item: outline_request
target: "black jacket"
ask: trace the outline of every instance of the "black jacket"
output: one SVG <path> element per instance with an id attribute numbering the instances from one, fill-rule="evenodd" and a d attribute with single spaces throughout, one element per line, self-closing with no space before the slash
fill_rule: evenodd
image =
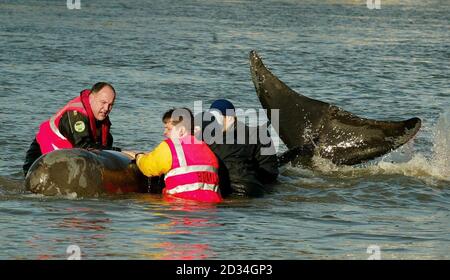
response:
<path id="1" fill-rule="evenodd" d="M 101 122 L 97 121 L 96 122 L 97 141 L 94 141 L 94 137 L 91 135 L 89 119 L 88 117 L 75 111 L 69 111 L 64 113 L 60 120 L 58 127 L 59 131 L 71 142 L 73 146 L 77 148 L 94 149 L 112 149 L 117 150 L 117 148 L 113 148 L 113 138 L 111 134 L 112 133 L 108 133 L 107 140 L 107 145 L 103 146 L 101 142 L 102 136 Z M 80 124 L 81 122 L 84 123 L 83 130 L 78 129 L 78 132 L 75 128 L 76 124 Z M 76 126 L 80 128 L 80 125 Z"/>
<path id="2" fill-rule="evenodd" d="M 249 127 L 240 122 L 236 122 L 233 128 L 226 132 L 215 135 L 212 138 L 204 133 L 201 138 L 207 143 L 218 158 L 220 165 L 219 172 L 221 192 L 225 195 L 232 193 L 247 196 L 259 196 L 263 194 L 265 189 L 264 184 L 273 183 L 276 179 L 279 173 L 278 164 L 275 148 L 266 127 Z M 212 122 L 207 123 L 203 123 L 202 131 L 205 132 L 205 128 Z M 241 136 L 237 135 L 239 130 L 244 132 Z M 263 140 L 261 136 L 265 136 Z"/>

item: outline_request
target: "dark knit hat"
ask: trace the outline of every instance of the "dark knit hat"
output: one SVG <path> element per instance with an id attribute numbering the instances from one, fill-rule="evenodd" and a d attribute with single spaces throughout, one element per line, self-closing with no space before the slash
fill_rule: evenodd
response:
<path id="1" fill-rule="evenodd" d="M 210 108 L 211 110 L 215 109 L 221 112 L 224 116 L 228 115 L 229 116 L 234 116 L 235 114 L 235 108 L 233 104 L 229 101 L 225 99 L 218 99 L 213 102 Z"/>

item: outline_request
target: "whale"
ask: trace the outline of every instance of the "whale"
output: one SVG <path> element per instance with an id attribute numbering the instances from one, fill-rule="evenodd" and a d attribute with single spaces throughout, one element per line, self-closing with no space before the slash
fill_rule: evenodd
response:
<path id="1" fill-rule="evenodd" d="M 48 196 L 58 196 L 95 197 L 104 194 L 112 194 L 145 193 L 149 192 L 149 179 L 140 172 L 134 161 L 124 154 L 120 152 L 108 150 L 90 150 L 74 148 L 72 149 L 66 149 L 56 150 L 41 156 L 31 166 L 25 178 L 25 189 L 34 193 L 41 194 Z"/>
<path id="2" fill-rule="evenodd" d="M 421 120 L 416 117 L 405 120 L 394 121 L 388 120 L 376 120 L 360 117 L 337 106 L 318 100 L 313 99 L 296 92 L 269 71 L 256 51 L 252 50 L 249 55 L 251 77 L 259 100 L 263 108 L 267 110 L 267 116 L 272 125 L 277 122 L 276 128 L 280 138 L 288 148 L 287 152 L 279 157 L 280 165 L 290 162 L 296 164 L 310 164 L 313 157 L 317 156 L 329 160 L 337 165 L 356 165 L 374 159 L 395 150 L 409 141 L 416 135 L 421 126 Z M 272 119 L 272 109 L 277 109 L 278 113 L 273 115 L 278 119 Z"/>

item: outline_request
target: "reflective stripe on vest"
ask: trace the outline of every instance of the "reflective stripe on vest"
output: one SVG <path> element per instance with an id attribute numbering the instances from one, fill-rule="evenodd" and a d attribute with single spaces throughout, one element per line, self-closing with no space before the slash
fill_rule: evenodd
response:
<path id="1" fill-rule="evenodd" d="M 181 185 L 171 189 L 166 190 L 166 193 L 169 194 L 173 195 L 174 194 L 192 191 L 201 190 L 207 190 L 215 192 L 218 192 L 218 186 L 214 184 L 198 183 L 192 183 L 194 184 L 189 184 Z"/>
<path id="2" fill-rule="evenodd" d="M 204 172 L 204 171 L 208 172 L 212 172 L 216 173 L 217 171 L 217 169 L 212 166 L 206 165 L 197 165 L 193 166 L 186 166 L 175 168 L 171 170 L 166 174 L 165 179 L 174 176 L 186 174 L 193 172 Z"/>
<path id="3" fill-rule="evenodd" d="M 199 172 L 212 172 L 217 174 L 217 170 L 214 166 L 206 165 L 195 165 L 187 166 L 187 162 L 183 148 L 179 139 L 171 139 L 175 150 L 179 165 L 180 166 L 171 170 L 167 173 L 165 177 L 165 181 L 169 178 L 175 176 L 182 175 Z M 203 182 L 196 182 L 198 183 L 193 183 L 181 185 L 171 188 L 167 188 L 166 191 L 167 194 L 175 194 L 185 192 L 200 190 L 210 190 L 218 193 L 218 185 L 214 184 L 210 184 Z"/>
<path id="4" fill-rule="evenodd" d="M 187 165 L 186 159 L 185 156 L 184 151 L 178 138 L 174 138 L 176 139 L 171 139 L 174 145 L 175 150 L 176 152 L 180 167 L 186 167 Z"/>
<path id="5" fill-rule="evenodd" d="M 64 108 L 61 110 L 56 114 L 51 117 L 49 121 L 50 127 L 53 133 L 63 140 L 67 140 L 67 138 L 62 135 L 56 125 L 56 120 L 61 114 L 62 113 L 66 111 L 65 108 Z M 65 106 L 66 107 L 79 108 L 85 110 L 83 104 L 80 102 L 69 103 L 69 104 Z"/>

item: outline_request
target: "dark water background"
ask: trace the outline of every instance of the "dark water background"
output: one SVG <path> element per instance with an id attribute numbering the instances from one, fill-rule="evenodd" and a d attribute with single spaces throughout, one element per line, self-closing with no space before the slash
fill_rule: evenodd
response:
<path id="1" fill-rule="evenodd" d="M 67 259 L 66 248 L 72 244 L 80 247 L 83 259 L 355 259 L 368 259 L 367 248 L 372 245 L 379 246 L 382 259 L 450 259 L 449 199 L 450 163 L 450 116 L 447 112 L 450 104 L 450 1 L 381 1 L 381 9 L 367 9 L 365 1 L 147 1 L 141 0 L 81 1 L 81 10 L 68 10 L 65 0 L 41 1 L 0 1 L 0 259 Z M 230 200 L 217 206 L 163 204 L 158 196 L 142 195 L 93 199 L 43 197 L 24 192 L 21 170 L 24 154 L 40 124 L 83 89 L 100 80 L 111 81 L 119 94 L 111 117 L 116 145 L 128 149 L 149 150 L 162 140 L 161 114 L 170 106 L 193 106 L 193 101 L 202 99 L 207 107 L 216 98 L 228 98 L 241 108 L 260 108 L 249 73 L 248 52 L 253 49 L 259 51 L 268 67 L 291 87 L 310 97 L 329 102 L 364 117 L 387 120 L 398 120 L 417 116 L 423 120 L 423 127 L 414 141 L 381 159 L 357 167 L 337 167 L 318 159 L 316 170 L 285 166 L 273 193 L 259 199 Z"/>

